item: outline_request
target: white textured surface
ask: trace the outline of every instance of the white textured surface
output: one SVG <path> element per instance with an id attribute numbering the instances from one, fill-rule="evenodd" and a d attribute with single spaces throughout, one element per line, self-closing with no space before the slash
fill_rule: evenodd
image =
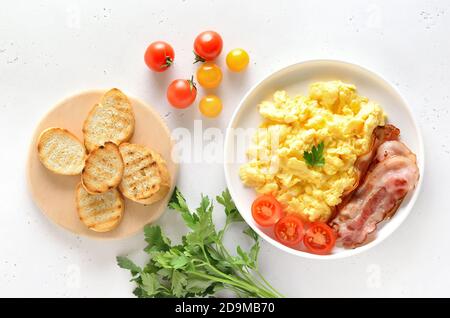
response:
<path id="1" fill-rule="evenodd" d="M 3 146 L 0 159 L 3 180 L 0 184 L 0 296 L 131 296 L 132 285 L 128 282 L 129 274 L 115 266 L 115 255 L 130 253 L 138 260 L 144 260 L 139 250 L 145 246 L 141 235 L 122 241 L 102 242 L 76 237 L 48 222 L 31 202 L 26 186 L 24 167 L 31 134 L 40 117 L 58 100 L 84 89 L 117 87 L 154 105 L 172 128 L 181 127 L 193 128 L 193 119 L 202 117 L 194 107 L 184 111 L 174 111 L 164 102 L 165 89 L 172 78 L 190 76 L 193 72 L 191 47 L 196 34 L 206 29 L 215 29 L 223 35 L 226 50 L 240 46 L 248 50 L 252 61 L 247 73 L 238 75 L 226 73 L 219 93 L 224 102 L 224 111 L 218 120 L 203 120 L 203 127 L 225 127 L 236 105 L 245 92 L 264 76 L 286 65 L 305 59 L 328 58 L 341 59 L 360 64 L 381 74 L 396 85 L 410 104 L 421 127 L 424 138 L 427 167 L 422 192 L 412 213 L 398 231 L 380 245 L 362 255 L 338 261 L 308 261 L 282 252 L 264 243 L 260 257 L 261 270 L 278 289 L 289 296 L 450 296 L 450 253 L 450 214 L 446 202 L 450 189 L 450 113 L 450 43 L 448 39 L 450 28 L 450 3 L 446 1 L 374 1 L 370 4 L 359 1 L 114 1 L 5 1 L 0 12 L 0 142 Z M 180 167 L 179 186 L 192 204 L 197 204 L 201 193 L 216 195 L 225 187 L 222 165 L 185 164 Z M 151 74 L 141 59 L 148 43 L 161 38 L 173 44 L 176 51 L 176 66 L 165 74 Z M 171 212 L 163 216 L 160 223 L 172 236 L 184 228 L 178 216 Z"/>

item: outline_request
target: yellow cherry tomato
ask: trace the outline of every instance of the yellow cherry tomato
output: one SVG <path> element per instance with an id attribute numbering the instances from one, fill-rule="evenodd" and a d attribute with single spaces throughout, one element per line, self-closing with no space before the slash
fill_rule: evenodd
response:
<path id="1" fill-rule="evenodd" d="M 222 103 L 220 99 L 220 98 L 215 95 L 205 95 L 201 100 L 199 104 L 199 107 L 200 111 L 204 116 L 212 118 L 217 116 L 221 113 L 222 109 Z"/>
<path id="2" fill-rule="evenodd" d="M 196 74 L 197 76 L 197 80 L 200 85 L 205 88 L 214 88 L 218 87 L 222 79 L 222 72 L 219 66 L 212 62 L 204 62 L 198 69 Z"/>
<path id="3" fill-rule="evenodd" d="M 239 48 L 231 50 L 227 55 L 226 58 L 226 63 L 228 67 L 231 71 L 238 72 L 244 70 L 247 66 L 249 62 L 249 57 L 248 53 L 244 50 Z"/>

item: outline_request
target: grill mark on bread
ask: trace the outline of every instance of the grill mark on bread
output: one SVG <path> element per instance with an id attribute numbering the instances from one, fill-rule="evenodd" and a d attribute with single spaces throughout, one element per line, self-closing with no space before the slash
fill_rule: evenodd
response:
<path id="1" fill-rule="evenodd" d="M 125 164 L 128 165 L 134 165 L 141 161 L 147 160 L 148 159 L 153 161 L 151 154 L 149 154 L 143 157 L 144 158 L 140 157 L 136 158 L 130 161 L 126 161 Z M 134 152 L 130 152 L 125 155 L 132 156 L 134 155 Z"/>
<path id="2" fill-rule="evenodd" d="M 103 198 L 95 198 L 95 195 L 85 199 L 84 202 L 86 202 L 86 204 L 80 204 L 80 207 L 86 210 L 90 210 L 105 204 L 105 199 Z M 109 207 L 113 205 L 108 205 L 108 207 Z M 88 202 L 85 201 L 90 201 Z"/>
<path id="3" fill-rule="evenodd" d="M 157 174 L 155 174 L 153 170 L 149 169 L 151 167 L 146 166 L 124 179 L 122 181 L 133 195 L 134 195 L 139 199 L 144 199 L 149 197 L 154 192 L 159 191 L 154 186 L 161 183 L 161 177 Z M 140 174 L 139 172 L 144 172 L 144 175 Z M 146 173 L 143 171 L 150 171 Z"/>
<path id="4" fill-rule="evenodd" d="M 157 166 L 156 162 L 153 162 L 151 163 L 141 167 L 136 168 L 135 170 L 131 172 L 123 178 L 126 181 L 130 180 L 128 179 L 133 179 L 137 177 L 153 177 L 152 168 L 154 168 L 156 164 Z M 148 174 L 147 172 L 148 170 Z"/>
<path id="5" fill-rule="evenodd" d="M 89 151 L 93 151 L 95 147 L 110 141 L 119 144 L 130 139 L 133 134 L 135 125 L 134 114 L 129 100 L 119 89 L 113 89 L 107 92 L 106 92 L 99 104 L 94 106 L 88 116 L 83 126 L 83 130 L 85 137 L 85 144 Z"/>
<path id="6" fill-rule="evenodd" d="M 115 189 L 109 191 L 101 194 L 89 194 L 80 183 L 77 187 L 76 194 L 77 208 L 79 219 L 89 228 L 94 231 L 103 232 L 109 231 L 115 228 L 119 223 L 122 217 L 124 209 L 124 202 L 120 193 Z"/>
<path id="7" fill-rule="evenodd" d="M 165 179 L 169 180 L 161 175 L 161 167 L 164 166 L 164 171 L 168 171 L 160 155 L 144 146 L 140 145 L 124 143 L 119 146 L 123 158 L 125 163 L 125 169 L 122 181 L 119 187 L 123 195 L 128 198 L 139 203 L 145 204 L 149 204 L 162 198 L 168 191 L 169 187 L 168 182 L 164 183 Z M 146 202 L 140 202 L 141 200 Z"/>
<path id="8" fill-rule="evenodd" d="M 121 207 L 120 203 L 119 205 L 110 207 L 111 208 L 106 208 L 101 210 L 97 210 L 92 212 L 87 212 L 87 215 L 83 217 L 84 216 L 80 216 L 80 219 L 85 220 L 89 218 L 93 218 L 100 215 L 111 212 L 115 212 L 114 213 L 113 215 L 117 214 L 116 210 L 121 208 Z"/>
<path id="9" fill-rule="evenodd" d="M 149 181 L 149 186 L 148 186 L 145 188 L 148 192 L 149 188 L 151 189 L 155 189 L 153 188 L 161 183 L 161 179 L 159 176 L 157 181 L 156 179 L 155 182 L 150 183 Z M 141 184 L 142 182 L 142 180 L 137 180 L 133 182 L 128 184 L 128 188 L 129 187 L 133 189 L 136 189 L 136 186 Z M 157 177 L 152 177 L 152 179 L 155 178 Z"/>
<path id="10" fill-rule="evenodd" d="M 134 175 L 138 172 L 146 168 L 153 168 L 158 164 L 152 159 L 150 155 L 148 158 L 141 159 L 139 158 L 135 160 L 133 164 L 128 164 L 130 165 L 126 166 L 127 170 L 127 175 L 130 176 L 130 175 Z"/>
<path id="11" fill-rule="evenodd" d="M 114 113 L 110 114 L 111 118 L 111 122 L 105 122 L 104 124 L 104 128 L 105 128 L 100 135 L 101 137 L 108 138 L 114 138 L 115 132 L 114 134 L 114 130 L 118 127 L 119 127 L 118 123 L 119 123 L 124 127 L 127 125 L 130 120 L 129 115 L 123 113 L 116 110 L 117 109 L 112 109 L 110 110 Z M 120 132 L 119 135 L 124 133 Z"/>

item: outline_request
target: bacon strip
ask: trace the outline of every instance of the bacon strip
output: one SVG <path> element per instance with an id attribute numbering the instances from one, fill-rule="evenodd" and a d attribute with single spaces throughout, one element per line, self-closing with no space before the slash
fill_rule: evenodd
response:
<path id="1" fill-rule="evenodd" d="M 356 181 L 352 187 L 348 189 L 343 193 L 341 202 L 339 205 L 337 211 L 342 206 L 346 204 L 350 199 L 355 189 L 363 182 L 368 170 L 374 159 L 376 155 L 378 149 L 380 145 L 387 141 L 398 140 L 400 134 L 400 130 L 392 124 L 386 124 L 388 125 L 376 127 L 372 135 L 372 143 L 367 153 L 362 155 L 358 157 L 355 163 L 355 167 L 357 171 Z M 336 216 L 336 214 L 332 214 L 332 218 Z"/>
<path id="2" fill-rule="evenodd" d="M 388 125 L 376 127 L 373 133 L 372 145 L 367 153 L 359 157 L 358 158 L 355 163 L 355 166 L 358 171 L 358 183 L 363 181 L 365 177 L 369 167 L 373 161 L 374 158 L 380 145 L 387 141 L 399 140 L 400 130 L 392 124 L 386 124 Z"/>
<path id="3" fill-rule="evenodd" d="M 371 165 L 363 183 L 356 189 L 349 200 L 345 204 L 338 206 L 338 216 L 330 223 L 338 232 L 338 242 L 346 248 L 353 248 L 363 244 L 366 240 L 369 234 L 375 231 L 378 223 L 393 215 L 408 192 L 412 190 L 415 186 L 419 177 L 419 171 L 416 164 L 415 155 L 402 143 L 398 141 L 389 141 L 380 145 L 373 156 L 375 159 L 373 165 Z"/>
<path id="4" fill-rule="evenodd" d="M 415 154 L 412 153 L 406 145 L 399 141 L 387 141 L 382 144 L 379 147 L 376 154 L 375 159 L 376 159 L 378 163 L 390 157 L 397 156 L 402 156 L 407 157 L 412 160 L 410 161 L 416 162 L 416 158 Z"/>

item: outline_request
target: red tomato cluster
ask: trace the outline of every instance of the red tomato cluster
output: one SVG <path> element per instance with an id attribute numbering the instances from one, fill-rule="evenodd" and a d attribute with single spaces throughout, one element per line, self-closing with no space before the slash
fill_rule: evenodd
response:
<path id="1" fill-rule="evenodd" d="M 222 72 L 219 66 L 212 62 L 215 59 L 221 54 L 223 47 L 223 41 L 220 35 L 214 31 L 206 31 L 201 33 L 195 38 L 194 45 L 195 63 L 200 62 L 205 62 L 198 69 L 196 74 L 197 80 L 202 87 L 208 89 L 216 88 L 220 83 L 222 79 Z M 145 62 L 150 69 L 156 72 L 163 72 L 172 66 L 175 58 L 175 54 L 171 45 L 162 41 L 158 41 L 150 44 L 146 51 L 144 56 Z M 177 108 L 185 108 L 190 106 L 195 100 L 197 96 L 197 88 L 192 76 L 192 79 L 178 79 L 173 81 L 168 87 L 166 95 L 168 100 L 171 105 Z M 222 111 L 222 103 L 219 97 L 210 94 L 203 97 L 199 104 L 199 108 L 203 115 L 207 117 L 215 117 Z M 234 49 L 227 55 L 226 62 L 231 71 L 241 71 L 247 67 L 249 59 L 247 53 L 241 49 Z"/>
<path id="2" fill-rule="evenodd" d="M 332 228 L 325 223 L 319 222 L 315 222 L 304 224 L 300 218 L 294 215 L 285 215 L 281 205 L 272 195 L 262 195 L 255 200 L 252 205 L 252 215 L 256 223 L 262 227 L 274 227 L 274 234 L 276 239 L 284 245 L 291 247 L 298 247 L 302 242 L 308 251 L 315 254 L 329 254 L 335 245 L 336 239 L 336 235 Z"/>

